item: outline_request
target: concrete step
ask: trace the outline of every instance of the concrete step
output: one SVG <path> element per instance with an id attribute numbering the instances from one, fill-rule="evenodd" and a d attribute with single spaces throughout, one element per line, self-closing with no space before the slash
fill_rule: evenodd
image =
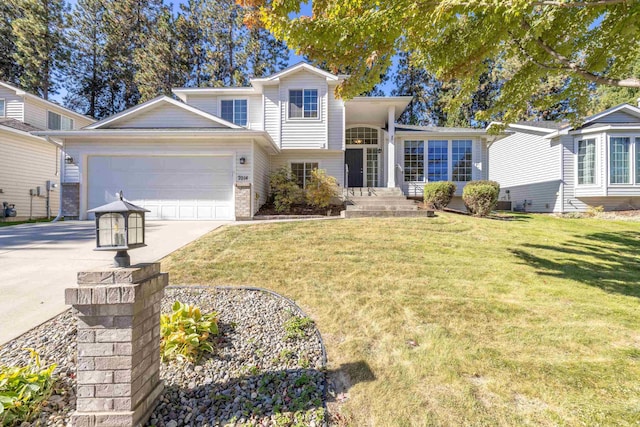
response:
<path id="1" fill-rule="evenodd" d="M 357 211 L 347 210 L 342 212 L 345 218 L 354 218 L 377 217 L 408 217 L 412 218 L 419 217 L 434 217 L 435 215 L 433 211 L 425 210 L 401 211 Z"/>
<path id="2" fill-rule="evenodd" d="M 348 197 L 371 197 L 382 196 L 395 195 L 402 196 L 403 194 L 401 188 L 366 188 L 350 188 L 344 191 Z"/>
<path id="3" fill-rule="evenodd" d="M 373 199 L 358 199 L 348 201 L 355 205 L 379 206 L 382 205 L 417 205 L 416 201 L 410 200 L 403 198 L 389 198 L 381 199 L 375 198 Z"/>
<path id="4" fill-rule="evenodd" d="M 398 205 L 392 206 L 388 205 L 376 206 L 349 205 L 348 205 L 346 207 L 346 211 L 411 211 L 418 210 L 418 205 Z"/>

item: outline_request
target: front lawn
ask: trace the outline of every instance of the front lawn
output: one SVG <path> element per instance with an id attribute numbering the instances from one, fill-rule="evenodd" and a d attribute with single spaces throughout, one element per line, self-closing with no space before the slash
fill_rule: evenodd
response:
<path id="1" fill-rule="evenodd" d="M 348 399 L 340 408 L 340 419 L 353 426 L 452 425 L 636 425 L 640 420 L 640 224 L 590 219 L 561 219 L 543 215 L 520 216 L 514 221 L 489 220 L 443 213 L 434 219 L 362 219 L 235 226 L 211 233 L 163 260 L 172 284 L 251 285 L 271 289 L 295 300 L 315 319 L 327 346 L 330 370 L 344 369 L 352 380 Z"/>

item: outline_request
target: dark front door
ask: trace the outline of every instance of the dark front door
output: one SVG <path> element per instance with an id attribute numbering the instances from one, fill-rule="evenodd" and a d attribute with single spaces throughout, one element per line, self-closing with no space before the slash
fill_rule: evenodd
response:
<path id="1" fill-rule="evenodd" d="M 345 162 L 348 167 L 348 187 L 363 187 L 363 149 L 346 149 L 345 156 Z"/>

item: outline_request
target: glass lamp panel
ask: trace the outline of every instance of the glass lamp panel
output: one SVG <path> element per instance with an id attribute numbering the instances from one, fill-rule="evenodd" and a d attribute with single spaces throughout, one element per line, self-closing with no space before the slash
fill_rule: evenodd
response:
<path id="1" fill-rule="evenodd" d="M 142 218 L 141 214 L 137 213 L 133 213 L 129 215 L 128 241 L 129 245 L 138 244 L 143 243 L 141 238 L 142 224 Z"/>
<path id="2" fill-rule="evenodd" d="M 125 246 L 126 243 L 125 238 L 125 226 L 124 215 L 117 213 L 108 213 L 100 216 L 98 221 L 99 241 L 99 247 L 118 246 Z"/>

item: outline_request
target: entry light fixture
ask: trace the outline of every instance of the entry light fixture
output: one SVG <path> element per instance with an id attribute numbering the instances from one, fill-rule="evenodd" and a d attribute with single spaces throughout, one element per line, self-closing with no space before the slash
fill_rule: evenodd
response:
<path id="1" fill-rule="evenodd" d="M 130 257 L 127 252 L 128 250 L 146 246 L 145 241 L 145 213 L 150 211 L 132 204 L 124 200 L 122 190 L 119 193 L 119 200 L 93 209 L 87 212 L 95 214 L 96 226 L 96 251 L 117 251 L 114 260 L 114 266 L 119 267 L 130 267 Z"/>
<path id="2" fill-rule="evenodd" d="M 66 164 L 73 164 L 74 162 L 74 160 L 72 156 L 68 155 L 67 156 L 66 154 L 65 159 Z"/>
<path id="3" fill-rule="evenodd" d="M 240 157 L 239 162 L 242 166 L 243 165 L 246 163 L 246 159 L 243 155 L 243 157 Z"/>

